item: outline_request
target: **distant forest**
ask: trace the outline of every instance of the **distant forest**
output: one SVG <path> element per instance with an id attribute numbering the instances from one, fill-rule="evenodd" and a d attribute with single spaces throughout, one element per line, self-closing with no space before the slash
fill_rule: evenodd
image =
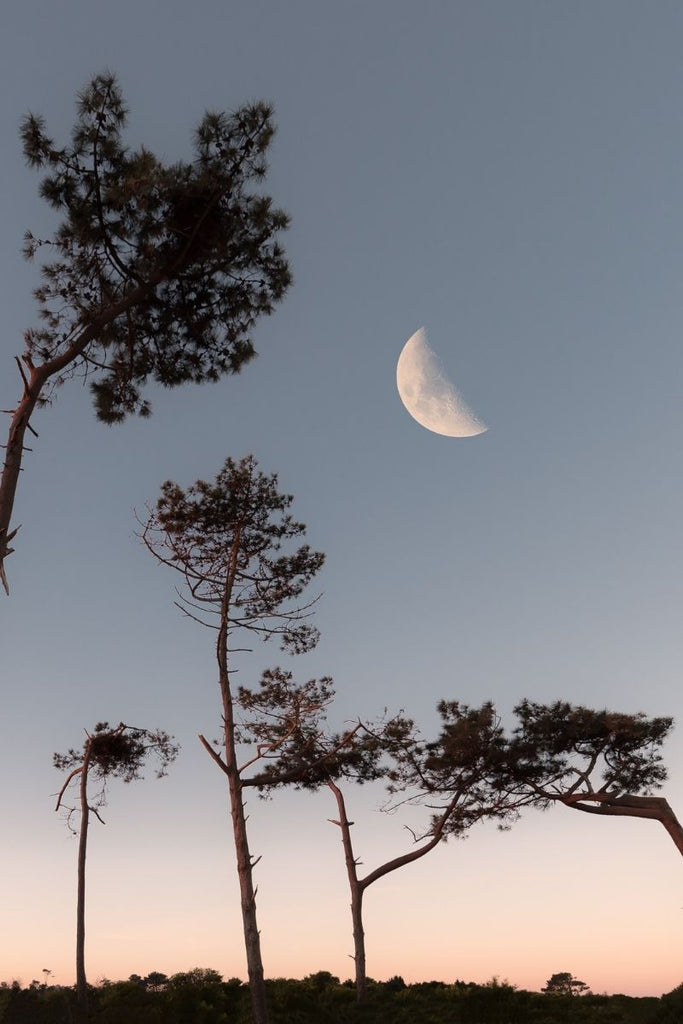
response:
<path id="1" fill-rule="evenodd" d="M 483 985 L 459 981 L 449 984 L 433 981 L 407 985 L 399 975 L 383 983 L 369 979 L 366 1003 L 357 1005 L 353 980 L 343 982 L 328 972 L 322 970 L 301 980 L 275 979 L 266 982 L 273 1024 L 336 1024 L 353 1021 L 368 1024 L 563 1024 L 680 1024 L 683 1019 L 683 984 L 661 998 L 587 994 L 577 995 L 524 991 L 496 978 Z M 225 982 L 215 970 L 199 968 L 169 977 L 159 972 L 115 982 L 104 980 L 89 991 L 89 1019 L 104 1024 L 248 1024 L 252 1020 L 249 987 L 236 977 Z M 5 1024 L 71 1024 L 77 1018 L 76 988 L 54 986 L 35 980 L 26 988 L 17 982 L 0 984 L 0 1023 Z"/>

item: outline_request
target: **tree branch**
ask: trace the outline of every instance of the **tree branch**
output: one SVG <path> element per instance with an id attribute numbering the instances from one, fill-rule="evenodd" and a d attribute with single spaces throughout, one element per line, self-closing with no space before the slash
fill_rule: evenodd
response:
<path id="1" fill-rule="evenodd" d="M 616 816 L 628 816 L 659 821 L 667 831 L 679 851 L 683 856 L 683 829 L 667 800 L 660 797 L 650 797 L 627 794 L 617 796 L 601 793 L 577 794 L 567 798 L 560 797 L 559 800 L 568 807 L 588 813 Z M 592 806 L 584 801 L 590 801 L 598 806 Z"/>
<path id="2" fill-rule="evenodd" d="M 202 734 L 199 734 L 199 739 L 202 744 L 211 757 L 217 764 L 223 772 L 229 776 L 229 772 L 226 764 L 220 756 L 211 746 Z"/>
<path id="3" fill-rule="evenodd" d="M 74 768 L 67 778 L 59 792 L 55 808 L 55 811 L 59 809 L 61 805 L 62 798 L 72 779 L 83 771 L 83 765 Z"/>

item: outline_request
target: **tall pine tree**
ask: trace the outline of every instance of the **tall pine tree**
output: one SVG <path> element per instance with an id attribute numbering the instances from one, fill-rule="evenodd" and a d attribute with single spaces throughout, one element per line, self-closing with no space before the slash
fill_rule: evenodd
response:
<path id="1" fill-rule="evenodd" d="M 244 801 L 244 771 L 259 759 L 249 754 L 240 762 L 239 694 L 234 685 L 235 660 L 255 639 L 279 639 L 282 649 L 301 654 L 317 644 L 318 634 L 308 621 L 312 602 L 303 600 L 303 592 L 321 568 L 325 556 L 305 544 L 297 545 L 307 529 L 288 514 L 293 498 L 279 491 L 277 477 L 260 473 L 255 459 L 250 455 L 238 462 L 228 459 L 213 483 L 199 480 L 185 491 L 176 483 L 166 482 L 142 532 L 143 541 L 158 561 L 173 568 L 180 575 L 179 606 L 190 618 L 214 629 L 221 706 L 222 744 L 217 748 L 200 735 L 201 742 L 227 781 L 238 876 L 247 964 L 255 1024 L 267 1024 L 268 1014 L 253 875 L 254 860 L 249 847 Z M 308 691 L 302 691 L 295 718 L 316 716 L 316 707 L 327 702 L 325 679 Z M 289 727 L 281 723 L 284 731 L 274 739 L 274 750 L 289 737 Z M 274 669 L 270 681 L 282 681 L 287 676 Z"/>

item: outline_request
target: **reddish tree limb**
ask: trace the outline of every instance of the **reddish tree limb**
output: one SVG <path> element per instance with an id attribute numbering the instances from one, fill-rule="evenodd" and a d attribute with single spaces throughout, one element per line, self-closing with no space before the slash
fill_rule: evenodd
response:
<path id="1" fill-rule="evenodd" d="M 683 856 L 683 829 L 667 800 L 661 797 L 643 796 L 628 794 L 617 796 L 602 792 L 592 793 L 573 794 L 567 797 L 553 797 L 569 807 L 588 813 L 616 816 L 626 816 L 660 821 L 667 831 L 679 852 Z"/>

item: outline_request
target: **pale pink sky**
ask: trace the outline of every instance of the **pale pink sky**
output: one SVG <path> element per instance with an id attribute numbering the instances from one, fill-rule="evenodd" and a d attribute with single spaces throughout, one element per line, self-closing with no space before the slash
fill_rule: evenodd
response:
<path id="1" fill-rule="evenodd" d="M 369 888 L 365 899 L 369 975 L 381 979 L 400 973 L 406 980 L 485 981 L 495 974 L 523 988 L 538 990 L 553 972 L 569 970 L 597 991 L 656 996 L 678 985 L 683 918 L 680 895 L 680 857 L 662 827 L 653 822 L 599 819 L 558 808 L 546 813 L 529 813 L 509 834 L 481 827 L 466 842 L 453 842 Z M 241 930 L 227 820 L 207 819 L 185 807 L 180 837 L 164 818 L 173 799 L 171 778 L 146 787 L 161 820 L 138 818 L 126 806 L 135 792 L 117 787 L 107 827 L 94 829 L 89 871 L 88 972 L 92 982 L 103 975 L 115 979 L 156 970 L 169 974 L 196 966 L 211 966 L 226 976 L 245 976 Z M 257 804 L 253 810 L 253 849 L 264 856 L 257 870 L 264 959 L 268 976 L 299 976 L 319 970 L 350 977 L 352 943 L 342 853 L 337 829 L 325 819 L 334 809 L 322 793 Z M 3 977 L 29 981 L 49 966 L 57 983 L 72 983 L 76 843 L 65 835 L 52 840 L 51 867 L 46 873 L 44 855 L 34 855 L 16 863 L 12 884 L 22 895 L 24 912 L 14 929 L 12 948 L 3 954 Z M 403 849 L 399 818 L 373 812 L 368 798 L 355 814 L 358 852 L 368 870 Z"/>

